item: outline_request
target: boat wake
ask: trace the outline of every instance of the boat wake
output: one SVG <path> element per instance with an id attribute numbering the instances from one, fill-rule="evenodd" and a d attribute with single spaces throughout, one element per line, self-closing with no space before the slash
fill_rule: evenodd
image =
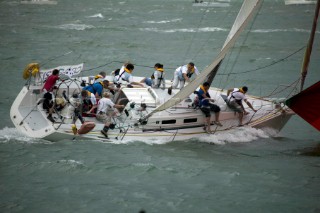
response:
<path id="1" fill-rule="evenodd" d="M 202 142 L 214 144 L 219 145 L 224 145 L 230 143 L 240 143 L 251 142 L 257 140 L 261 138 L 268 138 L 273 136 L 277 133 L 275 130 L 271 129 L 257 129 L 250 127 L 242 127 L 226 132 L 220 132 L 213 134 L 208 134 L 204 136 L 200 137 L 193 138 L 182 141 L 185 142 Z M 110 142 L 106 142 L 104 143 L 122 144 L 126 144 L 138 142 L 147 144 L 152 145 L 161 145 L 177 141 L 179 140 L 174 140 L 174 139 L 170 141 L 167 140 L 165 141 L 158 138 L 147 139 L 139 141 L 135 141 L 123 138 L 125 139 L 117 141 Z"/>
<path id="2" fill-rule="evenodd" d="M 273 136 L 277 133 L 271 129 L 257 129 L 249 127 L 242 127 L 226 132 L 220 132 L 186 140 L 183 142 L 202 142 L 214 144 L 219 145 L 224 145 L 230 143 L 240 143 L 251 142 L 257 140 L 261 138 L 268 138 Z M 20 142 L 24 143 L 49 144 L 54 143 L 49 141 L 33 138 L 26 136 L 21 133 L 15 128 L 11 128 L 5 127 L 0 132 L 0 143 Z M 102 140 L 97 142 L 106 143 L 119 144 L 144 143 L 150 145 L 161 145 L 169 143 L 176 141 L 174 139 L 170 141 L 157 138 L 154 138 L 142 140 L 132 140 L 129 138 L 125 138 L 121 140 L 106 141 Z"/>
<path id="3" fill-rule="evenodd" d="M 20 132 L 15 128 L 10 128 L 6 127 L 0 130 L 0 143 L 9 143 L 14 142 L 23 143 L 27 143 L 34 144 L 32 143 L 40 144 L 38 143 L 45 144 L 49 144 L 53 143 L 45 140 L 33 138 L 26 136 Z"/>
<path id="4" fill-rule="evenodd" d="M 251 142 L 259 139 L 260 138 L 268 138 L 275 132 L 268 130 L 257 129 L 250 127 L 243 127 L 225 132 L 224 132 L 212 134 L 207 136 L 201 137 L 197 139 L 201 142 L 211 143 L 219 145 L 223 145 L 229 143 L 240 143 Z"/>

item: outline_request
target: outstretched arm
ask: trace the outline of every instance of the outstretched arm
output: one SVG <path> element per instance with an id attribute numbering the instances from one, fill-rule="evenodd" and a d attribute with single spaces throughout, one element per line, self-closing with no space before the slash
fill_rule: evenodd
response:
<path id="1" fill-rule="evenodd" d="M 256 112 L 258 111 L 254 109 L 250 102 L 246 101 L 248 100 L 246 99 L 244 100 L 249 107 L 255 112 Z"/>

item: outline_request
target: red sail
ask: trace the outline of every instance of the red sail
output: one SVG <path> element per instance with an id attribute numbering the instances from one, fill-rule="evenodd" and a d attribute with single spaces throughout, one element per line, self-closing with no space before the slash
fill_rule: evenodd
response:
<path id="1" fill-rule="evenodd" d="M 289 108 L 290 108 L 297 114 L 309 123 L 314 127 L 320 131 L 320 81 L 287 100 L 286 103 Z"/>

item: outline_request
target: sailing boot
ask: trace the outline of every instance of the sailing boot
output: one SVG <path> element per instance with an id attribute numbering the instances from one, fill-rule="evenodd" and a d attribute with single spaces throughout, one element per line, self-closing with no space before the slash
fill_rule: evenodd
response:
<path id="1" fill-rule="evenodd" d="M 102 131 L 101 129 L 101 133 L 107 138 L 108 138 L 107 132 L 108 132 L 109 127 L 105 126 L 104 127 Z"/>

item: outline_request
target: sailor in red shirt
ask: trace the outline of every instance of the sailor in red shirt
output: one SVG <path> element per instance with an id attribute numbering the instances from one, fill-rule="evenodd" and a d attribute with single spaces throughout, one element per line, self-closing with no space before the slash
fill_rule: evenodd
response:
<path id="1" fill-rule="evenodd" d="M 55 69 L 52 71 L 52 75 L 49 76 L 46 81 L 43 87 L 43 91 L 46 92 L 52 92 L 53 88 L 56 83 L 57 80 L 59 80 L 59 70 Z"/>
<path id="2" fill-rule="evenodd" d="M 47 119 L 51 121 L 51 122 L 55 122 L 55 121 L 52 116 L 52 114 L 54 109 L 53 94 L 50 92 L 52 92 L 57 81 L 58 79 L 59 81 L 59 70 L 55 69 L 52 71 L 52 75 L 49 76 L 46 81 L 43 87 L 44 96 L 43 105 L 43 109 L 46 109 L 48 113 L 48 115 Z"/>

